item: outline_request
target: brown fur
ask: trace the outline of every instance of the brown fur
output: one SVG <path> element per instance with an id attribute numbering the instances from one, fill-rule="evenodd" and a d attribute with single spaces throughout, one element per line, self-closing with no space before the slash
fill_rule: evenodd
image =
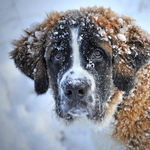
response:
<path id="1" fill-rule="evenodd" d="M 133 90 L 129 96 L 125 99 L 123 104 L 121 105 L 121 109 L 118 113 L 117 111 L 115 117 L 116 115 L 117 124 L 115 125 L 114 136 L 117 140 L 122 141 L 126 144 L 129 149 L 139 149 L 143 150 L 146 149 L 150 149 L 150 64 L 149 64 L 144 67 L 137 73 L 136 80 L 136 84 Z"/>
<path id="2" fill-rule="evenodd" d="M 100 46 L 101 47 L 107 51 L 110 55 L 112 58 L 112 47 L 107 43 L 109 42 L 103 42 L 99 44 Z"/>
<path id="3" fill-rule="evenodd" d="M 64 17 L 70 18 L 74 19 L 73 13 L 81 14 L 78 17 L 86 16 L 96 25 L 101 33 L 104 32 L 101 36 L 102 41 L 101 45 L 114 57 L 113 71 L 113 75 L 114 85 L 118 89 L 115 89 L 113 95 L 108 103 L 108 107 L 106 111 L 107 116 L 113 114 L 116 109 L 117 105 L 121 103 L 119 110 L 115 114 L 115 118 L 117 123 L 114 124 L 114 132 L 113 136 L 116 140 L 124 143 L 128 149 L 139 149 L 143 150 L 150 149 L 150 65 L 149 61 L 150 53 L 150 39 L 148 34 L 140 28 L 134 24 L 134 20 L 129 17 L 125 16 L 120 16 L 116 14 L 109 9 L 93 7 L 94 8 L 81 8 L 78 12 L 78 10 L 63 12 L 53 12 L 47 15 L 48 18 L 34 31 L 25 30 L 27 36 L 23 36 L 20 40 L 13 42 L 15 48 L 10 54 L 15 61 L 16 66 L 24 73 L 31 78 L 35 80 L 35 89 L 39 95 L 40 94 L 45 93 L 49 86 L 46 68 L 46 64 L 44 59 L 44 55 L 47 47 L 50 40 L 47 36 L 52 33 L 52 31 L 60 20 Z M 35 31 L 42 31 L 43 34 L 39 40 L 35 35 Z M 128 97 L 123 97 L 123 91 L 128 92 Z M 29 37 L 33 37 L 35 39 L 31 42 L 28 41 Z M 123 39 L 119 38 L 119 34 L 123 35 Z M 110 45 L 105 45 L 105 43 L 110 43 Z M 135 80 L 135 86 L 133 85 Z"/>

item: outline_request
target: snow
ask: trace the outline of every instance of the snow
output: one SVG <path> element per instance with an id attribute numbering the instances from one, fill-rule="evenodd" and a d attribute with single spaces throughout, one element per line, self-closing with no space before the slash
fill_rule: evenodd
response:
<path id="1" fill-rule="evenodd" d="M 106 34 L 105 30 L 104 30 L 100 28 L 99 29 L 98 33 L 103 37 L 107 35 Z"/>
<path id="2" fill-rule="evenodd" d="M 124 21 L 120 18 L 117 20 L 119 24 L 122 24 L 123 22 Z"/>
<path id="3" fill-rule="evenodd" d="M 99 16 L 96 16 L 94 17 L 97 22 L 98 17 Z"/>
<path id="4" fill-rule="evenodd" d="M 35 67 L 33 71 L 35 72 L 33 73 L 36 73 L 37 69 Z"/>
<path id="5" fill-rule="evenodd" d="M 117 34 L 118 39 L 122 41 L 126 41 L 126 39 L 125 35 L 121 34 Z"/>
<path id="6" fill-rule="evenodd" d="M 58 32 L 55 32 L 52 34 L 57 35 L 58 35 Z"/>
<path id="7" fill-rule="evenodd" d="M 100 131 L 95 132 L 91 131 L 90 133 L 93 138 L 92 140 L 94 144 L 95 145 L 96 145 L 95 149 L 97 150 L 101 149 L 106 150 L 126 150 L 126 148 L 121 145 L 122 144 L 116 142 L 111 138 L 110 138 L 112 133 L 112 129 L 114 128 L 108 127 L 110 128 L 106 128 Z M 106 148 L 106 144 L 107 142 L 107 146 Z M 99 142 L 102 141 L 104 142 Z"/>
<path id="8" fill-rule="evenodd" d="M 35 22 L 31 24 L 29 30 L 31 31 L 35 31 L 38 27 L 39 29 L 40 23 L 39 22 Z"/>
<path id="9" fill-rule="evenodd" d="M 124 28 L 121 28 L 120 31 L 121 34 L 124 34 L 125 31 Z"/>
<path id="10" fill-rule="evenodd" d="M 77 125 L 64 127 L 61 123 L 56 120 L 54 113 L 54 102 L 49 90 L 45 95 L 39 96 L 38 97 L 34 91 L 34 84 L 32 80 L 26 77 L 16 69 L 12 60 L 8 59 L 8 54 L 13 48 L 11 43 L 13 39 L 18 39 L 23 32 L 22 30 L 28 28 L 32 31 L 39 27 L 39 22 L 43 21 L 46 17 L 46 13 L 44 12 L 49 12 L 53 10 L 59 11 L 71 9 L 79 9 L 80 7 L 95 6 L 95 5 L 99 6 L 110 7 L 117 13 L 127 15 L 132 17 L 136 19 L 138 24 L 144 29 L 150 32 L 149 23 L 150 25 L 150 20 L 148 19 L 150 15 L 150 3 L 148 0 L 144 1 L 140 0 L 133 1 L 127 0 L 126 1 L 120 0 L 118 4 L 118 0 L 113 0 L 113 4 L 111 0 L 100 1 L 98 0 L 89 1 L 83 0 L 69 1 L 71 0 L 62 1 L 58 0 L 54 1 L 50 0 L 32 0 L 21 1 L 13 0 L 0 1 L 0 17 L 1 21 L 0 24 L 1 28 L 0 33 L 0 99 L 0 149 L 3 150 L 42 150 L 86 150 L 94 150 L 91 137 L 88 130 L 84 127 L 78 127 L 80 126 L 79 122 Z M 105 141 L 108 143 L 107 138 L 104 142 L 102 137 L 98 142 L 102 145 Z M 35 36 L 40 39 L 40 35 L 38 31 Z M 27 41 L 32 42 L 33 38 L 31 36 Z M 120 32 L 123 36 L 124 33 L 121 30 Z M 103 146 L 102 150 L 107 148 Z"/>
<path id="11" fill-rule="evenodd" d="M 35 37 L 39 40 L 41 37 L 43 33 L 41 32 L 43 31 L 36 31 L 35 33 Z"/>
<path id="12" fill-rule="evenodd" d="M 31 44 L 34 40 L 34 37 L 29 36 L 31 37 L 28 38 L 28 42 Z"/>

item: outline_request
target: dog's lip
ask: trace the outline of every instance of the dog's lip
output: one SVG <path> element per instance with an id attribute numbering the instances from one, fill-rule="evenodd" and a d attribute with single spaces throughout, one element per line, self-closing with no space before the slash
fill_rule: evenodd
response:
<path id="1" fill-rule="evenodd" d="M 81 101 L 78 103 L 78 107 L 85 109 L 87 109 L 87 103 L 85 101 Z"/>
<path id="2" fill-rule="evenodd" d="M 88 114 L 87 109 L 86 109 L 79 107 L 74 107 L 76 108 L 71 108 L 73 109 L 69 110 L 68 114 L 75 115 L 79 116 L 77 115 L 83 115 Z"/>
<path id="3" fill-rule="evenodd" d="M 79 102 L 78 105 L 77 105 L 69 110 L 68 111 L 65 118 L 67 118 L 67 121 L 69 118 L 69 120 L 78 116 L 84 116 L 88 115 L 88 113 L 87 104 L 82 102 Z"/>
<path id="4" fill-rule="evenodd" d="M 88 113 L 86 109 L 80 108 L 74 108 L 72 109 L 66 114 L 65 119 L 68 120 L 73 120 L 75 118 L 79 116 L 88 116 Z"/>
<path id="5" fill-rule="evenodd" d="M 104 116 L 104 113 L 93 112 L 95 113 L 91 112 L 88 108 L 84 109 L 86 108 L 77 107 L 73 107 L 75 108 L 70 109 L 66 114 L 64 117 L 65 119 L 69 121 L 73 120 L 77 117 L 82 116 L 87 116 L 88 119 L 93 120 L 102 120 Z"/>

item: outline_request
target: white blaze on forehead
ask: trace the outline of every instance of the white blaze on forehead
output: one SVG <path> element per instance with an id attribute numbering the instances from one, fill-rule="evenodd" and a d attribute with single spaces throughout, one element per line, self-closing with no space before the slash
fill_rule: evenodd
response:
<path id="1" fill-rule="evenodd" d="M 71 29 L 71 38 L 72 44 L 71 42 L 72 52 L 72 66 L 63 76 L 61 80 L 60 84 L 64 81 L 65 81 L 68 76 L 70 80 L 71 78 L 72 83 L 70 84 L 78 84 L 79 81 L 76 79 L 86 79 L 88 83 L 89 80 L 91 85 L 91 90 L 94 91 L 95 87 L 95 82 L 93 77 L 88 71 L 84 70 L 81 66 L 81 55 L 79 49 L 78 35 L 79 31 L 78 33 L 78 28 L 75 28 Z"/>
<path id="2" fill-rule="evenodd" d="M 72 38 L 72 45 L 73 59 L 73 67 L 77 66 L 78 68 L 80 65 L 80 56 L 79 51 L 78 36 L 78 28 L 73 29 L 71 30 Z"/>

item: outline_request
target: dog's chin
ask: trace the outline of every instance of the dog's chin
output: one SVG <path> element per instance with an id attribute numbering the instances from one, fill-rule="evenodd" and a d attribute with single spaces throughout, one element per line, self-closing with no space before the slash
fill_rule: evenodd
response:
<path id="1" fill-rule="evenodd" d="M 73 108 L 72 108 L 64 112 L 62 110 L 60 111 L 59 109 L 59 112 L 63 112 L 58 114 L 59 113 L 57 113 L 59 117 L 67 121 L 73 122 L 71 121 L 73 121 L 79 117 L 83 117 L 81 116 L 85 117 L 85 116 L 90 120 L 94 121 L 98 121 L 99 122 L 103 120 L 105 112 L 104 114 L 104 110 L 96 110 L 93 108 L 87 108 L 89 107 L 85 108 L 79 107 L 75 107 Z"/>
<path id="2" fill-rule="evenodd" d="M 78 118 L 79 117 L 84 116 L 88 116 L 88 113 L 86 109 L 78 108 L 74 108 L 72 109 L 65 115 L 63 119 L 67 120 L 68 121 L 72 121 Z"/>

